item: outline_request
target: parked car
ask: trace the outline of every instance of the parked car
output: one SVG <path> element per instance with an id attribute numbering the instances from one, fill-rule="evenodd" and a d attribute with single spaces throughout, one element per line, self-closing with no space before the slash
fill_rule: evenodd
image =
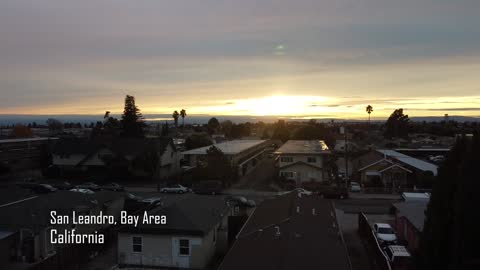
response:
<path id="1" fill-rule="evenodd" d="M 230 196 L 226 198 L 226 201 L 233 203 L 239 206 L 251 207 L 255 207 L 256 205 L 255 201 L 246 199 L 245 197 L 241 196 Z"/>
<path id="2" fill-rule="evenodd" d="M 60 190 L 69 190 L 73 188 L 73 185 L 70 183 L 66 181 L 58 183 L 56 183 L 52 184 L 52 186 Z"/>
<path id="3" fill-rule="evenodd" d="M 79 188 L 75 188 L 73 189 L 72 189 L 69 191 L 76 192 L 87 194 L 95 194 L 95 192 L 89 189 Z"/>
<path id="4" fill-rule="evenodd" d="M 357 182 L 351 182 L 350 185 L 350 191 L 353 192 L 361 192 L 361 187 L 359 183 Z"/>
<path id="5" fill-rule="evenodd" d="M 179 184 L 174 184 L 160 189 L 161 192 L 164 193 L 176 193 L 181 194 L 189 192 L 189 190 L 188 188 L 183 186 Z"/>
<path id="6" fill-rule="evenodd" d="M 101 189 L 101 187 L 96 184 L 92 182 L 87 182 L 76 186 L 76 188 L 81 189 L 89 189 L 93 191 L 97 191 Z"/>
<path id="7" fill-rule="evenodd" d="M 160 197 L 152 197 L 148 198 L 141 200 L 141 202 L 156 205 L 162 204 L 162 198 Z"/>
<path id="8" fill-rule="evenodd" d="M 57 188 L 50 186 L 52 185 L 44 184 L 37 184 L 39 185 L 32 186 L 31 189 L 36 193 L 48 193 L 57 191 Z"/>
<path id="9" fill-rule="evenodd" d="M 212 195 L 221 194 L 223 187 L 221 182 L 217 181 L 204 181 L 193 185 L 192 189 L 194 193 L 199 194 L 205 194 Z"/>
<path id="10" fill-rule="evenodd" d="M 116 183 L 109 183 L 107 184 L 102 186 L 101 188 L 105 190 L 118 191 L 124 191 L 124 187 L 123 186 Z"/>
<path id="11" fill-rule="evenodd" d="M 380 244 L 387 244 L 385 245 L 391 244 L 395 244 L 397 240 L 396 234 L 395 233 L 393 229 L 389 224 L 385 223 L 375 223 L 373 227 L 373 229 Z"/>

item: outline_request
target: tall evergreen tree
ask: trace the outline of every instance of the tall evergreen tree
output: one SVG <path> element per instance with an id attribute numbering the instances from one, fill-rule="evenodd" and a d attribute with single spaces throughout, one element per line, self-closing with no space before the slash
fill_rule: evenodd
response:
<path id="1" fill-rule="evenodd" d="M 398 109 L 396 109 L 390 116 L 385 124 L 385 130 L 384 135 L 386 138 L 399 137 L 408 137 L 408 133 L 409 121 L 408 115 L 405 115 L 402 108 Z"/>
<path id="2" fill-rule="evenodd" d="M 145 122 L 143 116 L 140 112 L 140 109 L 136 106 L 134 97 L 126 94 L 124 109 L 121 120 L 122 132 L 122 136 L 129 137 L 143 137 L 144 135 Z"/>
<path id="3" fill-rule="evenodd" d="M 480 238 L 478 231 L 480 227 L 480 211 L 478 211 L 478 203 L 477 194 L 480 189 L 480 183 L 478 179 L 478 167 L 480 163 L 480 139 L 478 133 L 472 138 L 462 138 L 458 140 L 455 146 L 450 152 L 446 160 L 440 168 L 435 182 L 430 201 L 426 213 L 426 219 L 421 238 L 419 253 L 416 258 L 417 269 L 431 270 L 436 269 L 480 269 L 480 255 L 478 251 L 478 245 Z"/>

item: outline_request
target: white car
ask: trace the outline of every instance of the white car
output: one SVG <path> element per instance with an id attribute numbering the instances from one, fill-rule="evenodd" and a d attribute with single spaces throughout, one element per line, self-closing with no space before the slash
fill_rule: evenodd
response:
<path id="1" fill-rule="evenodd" d="M 375 223 L 373 227 L 374 231 L 379 242 L 379 243 L 384 244 L 392 244 L 396 243 L 397 239 L 396 235 L 393 229 L 389 224 L 385 223 Z"/>
<path id="2" fill-rule="evenodd" d="M 361 192 L 361 187 L 359 183 L 355 182 L 351 182 L 350 187 L 350 191 L 353 192 Z"/>
<path id="3" fill-rule="evenodd" d="M 87 194 L 95 194 L 95 192 L 89 189 L 77 188 L 73 188 L 75 189 L 70 189 L 70 191 L 75 192 L 77 192 Z"/>
<path id="4" fill-rule="evenodd" d="M 160 190 L 163 193 L 176 193 L 181 194 L 189 192 L 189 190 L 188 188 L 183 186 L 179 184 L 176 184 L 172 185 L 165 187 Z"/>

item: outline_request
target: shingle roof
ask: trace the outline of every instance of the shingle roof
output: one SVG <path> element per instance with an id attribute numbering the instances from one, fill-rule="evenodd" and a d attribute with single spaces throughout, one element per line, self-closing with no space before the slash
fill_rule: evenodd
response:
<path id="1" fill-rule="evenodd" d="M 124 232 L 147 233 L 169 234 L 180 233 L 191 235 L 204 235 L 211 231 L 214 227 L 217 224 L 224 218 L 227 213 L 229 208 L 222 196 L 205 196 L 193 194 L 184 194 L 177 199 L 165 205 L 153 209 L 148 212 L 149 215 L 165 215 L 167 218 L 167 225 L 144 224 L 140 224 L 136 227 L 132 226 L 124 226 L 119 230 Z"/>
<path id="2" fill-rule="evenodd" d="M 256 209 L 239 234 L 235 243 L 225 257 L 219 269 L 225 270 L 262 269 L 329 269 L 342 270 L 351 269 L 344 244 L 341 240 L 335 218 L 333 208 L 329 200 L 325 200 L 315 196 L 305 196 L 300 198 L 293 192 L 274 199 L 265 201 Z"/>

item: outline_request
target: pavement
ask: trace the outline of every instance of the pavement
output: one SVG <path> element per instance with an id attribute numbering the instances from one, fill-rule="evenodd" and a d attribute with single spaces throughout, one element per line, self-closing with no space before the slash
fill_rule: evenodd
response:
<path id="1" fill-rule="evenodd" d="M 358 213 L 362 212 L 365 213 L 370 224 L 378 222 L 383 223 L 388 223 L 392 224 L 394 220 L 394 216 L 390 215 L 390 206 L 393 200 L 371 199 L 348 199 L 344 200 L 336 200 L 334 201 L 338 223 L 343 235 L 344 239 L 350 258 L 352 266 L 352 270 L 360 270 L 375 269 L 371 262 L 363 241 L 358 232 Z"/>

